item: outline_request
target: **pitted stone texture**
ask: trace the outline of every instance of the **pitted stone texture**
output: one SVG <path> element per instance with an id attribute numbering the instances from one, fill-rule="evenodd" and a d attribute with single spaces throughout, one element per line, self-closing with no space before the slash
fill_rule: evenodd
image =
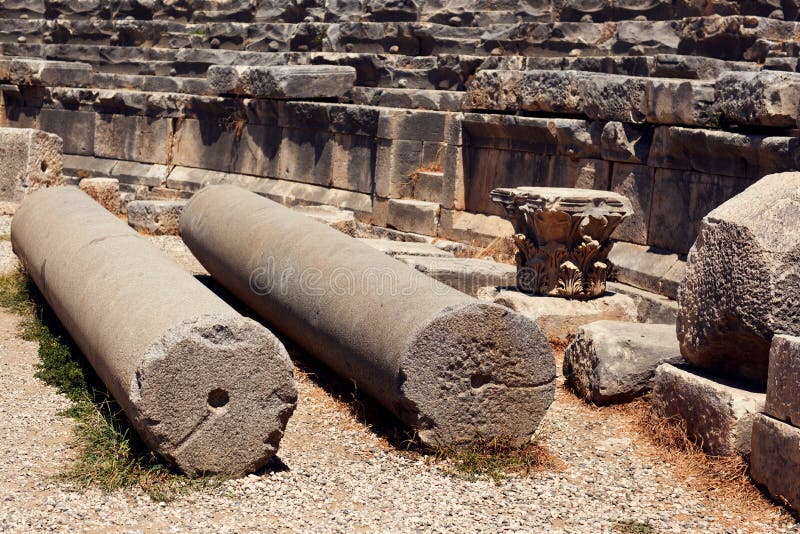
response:
<path id="1" fill-rule="evenodd" d="M 750 458 L 750 474 L 754 481 L 765 486 L 771 495 L 780 502 L 785 502 L 796 511 L 800 511 L 800 429 L 760 413 L 755 419 L 753 427 L 752 444 L 752 452 Z"/>
<path id="2" fill-rule="evenodd" d="M 715 373 L 736 376 L 762 384 L 766 384 L 769 350 L 773 335 L 777 333 L 800 335 L 800 225 L 800 173 L 782 173 L 767 176 L 711 212 L 703 219 L 700 233 L 688 256 L 685 278 L 679 287 L 678 300 L 680 307 L 677 328 L 682 354 L 691 363 Z"/>
<path id="3" fill-rule="evenodd" d="M 770 416 L 800 428 L 800 337 L 777 335 L 773 338 L 769 358 L 769 367 L 765 413 Z"/>
<path id="4" fill-rule="evenodd" d="M 17 58 L 0 59 L 0 81 L 6 82 L 17 85 L 32 86 L 53 86 L 80 87 L 85 85 L 91 81 L 93 69 L 90 65 L 86 63 Z"/>
<path id="5" fill-rule="evenodd" d="M 219 94 L 232 94 L 264 98 L 285 99 L 334 98 L 343 96 L 352 88 L 356 78 L 356 71 L 353 67 L 333 65 L 293 66 L 282 66 L 253 67 L 245 66 L 213 66 L 208 69 L 208 76 L 212 89 Z"/>
<path id="6" fill-rule="evenodd" d="M 119 180 L 111 178 L 85 178 L 80 181 L 79 186 L 80 189 L 113 214 L 120 213 L 120 201 Z"/>
<path id="7" fill-rule="evenodd" d="M 477 298 L 507 307 L 536 322 L 550 341 L 564 342 L 570 340 L 582 325 L 604 320 L 619 321 L 635 321 L 637 316 L 637 306 L 631 297 L 617 293 L 609 293 L 599 298 L 587 301 L 573 300 L 531 295 L 503 287 L 485 287 L 478 291 Z"/>
<path id="8" fill-rule="evenodd" d="M 151 235 L 178 235 L 180 216 L 186 204 L 186 201 L 166 200 L 135 200 L 127 204 L 128 224 L 139 232 Z"/>
<path id="9" fill-rule="evenodd" d="M 800 106 L 800 74 L 764 71 L 755 73 L 743 72 L 725 74 L 716 81 L 717 100 L 721 113 L 728 122 L 750 125 L 796 128 Z"/>
<path id="10" fill-rule="evenodd" d="M 673 325 L 663 324 L 644 324 L 616 321 L 598 321 L 581 327 L 577 332 L 574 339 L 565 352 L 563 372 L 567 382 L 577 393 L 588 401 L 597 404 L 610 404 L 628 402 L 650 391 L 657 367 L 663 363 L 678 364 L 683 362 Z"/>
<path id="11" fill-rule="evenodd" d="M 678 419 L 684 423 L 688 436 L 695 440 L 708 455 L 719 456 L 746 455 L 750 453 L 753 422 L 758 413 L 764 409 L 765 396 L 763 392 L 743 388 L 744 384 L 729 381 L 664 363 L 657 369 L 652 394 L 653 411 L 661 417 Z"/>
<path id="12" fill-rule="evenodd" d="M 274 455 L 296 401 L 291 362 L 283 345 L 266 328 L 241 315 L 121 221 L 76 188 L 45 189 L 27 198 L 14 216 L 11 234 L 13 246 L 29 273 L 65 327 L 127 415 L 146 445 L 187 473 L 213 473 L 238 476 L 258 470 Z"/>
<path id="13" fill-rule="evenodd" d="M 551 348 L 535 324 L 504 307 L 479 302 L 360 242 L 255 194 L 230 186 L 214 186 L 197 193 L 190 201 L 181 219 L 181 235 L 191 250 L 216 279 L 258 313 L 345 378 L 351 380 L 418 432 L 421 439 L 427 444 L 458 445 L 480 436 L 487 438 L 504 434 L 520 445 L 530 439 L 555 394 L 555 363 Z"/>
<path id="14" fill-rule="evenodd" d="M 29 193 L 41 188 L 63 184 L 62 170 L 63 166 L 62 139 L 58 136 L 33 129 L 0 128 L 0 201 L 20 201 Z"/>

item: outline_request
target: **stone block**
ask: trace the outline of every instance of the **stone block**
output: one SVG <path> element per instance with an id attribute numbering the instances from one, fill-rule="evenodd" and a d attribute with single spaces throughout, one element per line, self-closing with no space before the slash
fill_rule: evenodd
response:
<path id="1" fill-rule="evenodd" d="M 772 340 L 769 358 L 768 378 L 766 392 L 766 405 L 764 411 L 767 415 L 795 426 L 800 426 L 800 337 L 781 335 L 775 335 Z"/>
<path id="2" fill-rule="evenodd" d="M 594 182 L 603 171 L 603 162 L 597 165 L 592 163 L 600 160 L 580 160 L 576 162 L 568 159 L 519 151 L 509 151 L 481 148 L 472 148 L 469 153 L 469 173 L 465 178 L 465 210 L 485 214 L 506 216 L 503 208 L 492 201 L 490 195 L 491 191 L 501 187 L 544 186 L 549 183 L 559 182 L 564 183 L 571 181 Z M 558 162 L 550 163 L 557 158 Z"/>
<path id="3" fill-rule="evenodd" d="M 172 134 L 172 119 L 156 118 L 141 116 L 130 116 L 101 114 L 96 117 L 95 122 L 94 145 L 94 155 L 98 157 L 117 159 L 148 163 L 168 164 L 170 158 L 170 153 Z"/>
<path id="4" fill-rule="evenodd" d="M 376 150 L 374 141 L 368 137 L 339 134 L 333 134 L 333 145 L 331 179 L 331 185 L 338 188 L 367 193 L 371 193 L 373 188 L 373 175 L 376 159 Z"/>
<path id="5" fill-rule="evenodd" d="M 187 118 L 180 121 L 175 133 L 172 155 L 172 163 L 177 165 L 264 176 L 274 176 L 277 161 L 275 157 L 282 133 L 280 128 L 243 123 L 239 124 L 227 123 L 222 120 L 199 120 Z"/>
<path id="6" fill-rule="evenodd" d="M 610 171 L 611 165 L 606 161 L 595 159 L 575 159 L 559 156 L 555 156 L 550 159 L 550 163 L 546 186 L 603 190 L 609 190 Z"/>
<path id="7" fill-rule="evenodd" d="M 120 210 L 119 180 L 111 178 L 85 178 L 80 181 L 79 186 L 80 189 L 113 214 L 118 214 Z"/>
<path id="8" fill-rule="evenodd" d="M 16 85 L 29 86 L 48 86 L 83 87 L 90 83 L 93 71 L 92 66 L 86 63 L 19 58 L 0 59 L 0 81 L 8 82 Z"/>
<path id="9" fill-rule="evenodd" d="M 423 242 L 419 242 L 399 241 L 387 239 L 361 238 L 362 242 L 390 256 L 408 256 L 447 257 L 455 257 L 452 253 L 441 249 L 429 243 Z"/>
<path id="10" fill-rule="evenodd" d="M 388 206 L 387 221 L 387 225 L 398 230 L 436 237 L 437 233 L 439 214 L 439 204 L 431 202 L 412 200 L 405 200 L 389 199 Z"/>
<path id="11" fill-rule="evenodd" d="M 800 74 L 771 71 L 760 72 L 735 72 L 727 73 L 719 78 L 716 83 L 716 96 L 718 109 L 727 122 L 746 125 L 797 128 L 797 118 L 800 107 Z"/>
<path id="12" fill-rule="evenodd" d="M 505 306 L 536 322 L 550 341 L 567 342 L 574 336 L 579 328 L 587 324 L 602 320 L 619 321 L 634 321 L 637 316 L 637 306 L 629 296 L 618 293 L 607 292 L 604 296 L 589 300 L 578 300 L 526 294 L 509 287 L 484 287 L 477 292 L 477 298 Z"/>
<path id="13" fill-rule="evenodd" d="M 715 103 L 715 92 L 714 83 L 710 81 L 680 80 L 661 78 L 650 78 L 645 82 L 646 116 L 646 121 L 655 124 L 677 124 L 695 126 L 715 126 L 719 124 L 719 114 Z"/>
<path id="14" fill-rule="evenodd" d="M 406 140 L 441 142 L 445 141 L 445 133 L 449 118 L 449 114 L 440 112 L 411 110 L 387 110 L 381 110 L 379 121 L 377 137 L 383 139 Z"/>
<path id="15" fill-rule="evenodd" d="M 646 164 L 651 146 L 653 134 L 653 129 L 649 127 L 640 127 L 615 121 L 609 121 L 603 127 L 601 137 L 601 154 L 603 160 L 640 164 Z"/>
<path id="16" fill-rule="evenodd" d="M 440 203 L 442 198 L 443 178 L 444 173 L 435 171 L 421 171 L 414 174 L 413 193 L 414 199 L 423 201 Z"/>
<path id="17" fill-rule="evenodd" d="M 769 493 L 780 503 L 786 503 L 796 511 L 800 511 L 800 429 L 759 413 L 755 418 L 753 425 L 752 438 L 752 450 L 750 458 L 750 475 L 755 482 L 766 487 Z"/>
<path id="18" fill-rule="evenodd" d="M 488 286 L 513 286 L 515 282 L 516 270 L 514 266 L 489 260 L 467 258 L 445 257 L 410 256 L 397 255 L 396 259 L 412 266 L 419 271 L 445 284 L 471 296 L 476 296 L 481 288 Z"/>
<path id="19" fill-rule="evenodd" d="M 58 185 L 63 182 L 63 166 L 62 139 L 56 135 L 32 129 L 0 128 L 0 201 L 20 201 L 28 194 L 38 189 Z"/>
<path id="20" fill-rule="evenodd" d="M 356 71 L 354 67 L 333 65 L 246 66 L 213 65 L 208 70 L 207 76 L 212 90 L 220 94 L 231 94 L 264 98 L 293 100 L 294 99 L 333 98 L 344 96 L 353 86 L 356 80 Z"/>
<path id="21" fill-rule="evenodd" d="M 93 165 L 96 173 L 105 168 L 104 162 L 112 161 L 113 165 L 110 170 L 109 174 L 113 177 L 119 180 L 120 184 L 125 184 L 151 187 L 156 187 L 160 186 L 166 182 L 170 166 L 157 164 L 145 164 L 133 161 L 123 161 L 103 160 L 95 159 Z"/>
<path id="22" fill-rule="evenodd" d="M 698 371 L 665 364 L 660 366 L 656 372 L 652 395 L 653 410 L 659 417 L 675 419 L 685 425 L 687 435 L 701 446 L 705 454 L 717 456 L 749 455 L 751 448 L 751 438 L 754 418 L 764 409 L 765 395 L 762 391 L 749 389 L 745 384 L 703 374 Z"/>
<path id="23" fill-rule="evenodd" d="M 72 110 L 48 109 L 42 109 L 39 115 L 39 127 L 44 131 L 58 135 L 64 142 L 63 153 L 92 156 L 94 147 L 95 113 Z"/>
<path id="24" fill-rule="evenodd" d="M 422 168 L 422 155 L 423 145 L 422 141 L 396 140 L 378 140 L 375 170 L 375 190 L 376 194 L 385 198 L 410 198 L 413 194 L 413 175 Z"/>
<path id="25" fill-rule="evenodd" d="M 444 156 L 442 184 L 442 193 L 440 202 L 442 206 L 448 209 L 456 209 L 461 210 L 465 209 L 465 175 L 467 174 L 468 162 L 465 149 L 460 146 L 448 145 L 445 149 Z"/>
<path id="26" fill-rule="evenodd" d="M 498 239 L 513 235 L 513 227 L 509 220 L 502 217 L 471 213 L 464 211 L 449 210 L 444 208 L 440 209 L 439 236 L 448 239 L 482 247 L 488 246 Z"/>
<path id="27" fill-rule="evenodd" d="M 770 173 L 794 170 L 800 168 L 800 141 L 796 137 L 784 136 L 770 136 L 672 126 L 656 127 L 649 158 L 649 164 L 654 167 L 693 171 L 703 173 L 756 179 Z"/>
<path id="28" fill-rule="evenodd" d="M 770 344 L 775 334 L 800 335 L 800 318 L 797 301 L 800 266 L 797 261 L 800 250 L 800 228 L 796 223 L 800 218 L 800 173 L 782 173 L 767 176 L 708 214 L 703 220 L 699 236 L 688 257 L 685 278 L 678 291 L 680 310 L 677 325 L 683 355 L 692 364 L 718 374 L 735 376 L 761 384 L 767 383 Z"/>
<path id="29" fill-rule="evenodd" d="M 281 140 L 278 158 L 278 169 L 275 177 L 284 180 L 329 186 L 331 182 L 334 146 L 332 134 L 311 130 L 285 129 Z"/>
<path id="30" fill-rule="evenodd" d="M 613 265 L 613 277 L 620 282 L 627 284 L 675 299 L 677 294 L 671 292 L 667 277 L 677 265 L 685 264 L 679 255 L 666 251 L 624 242 L 616 242 L 608 256 L 609 260 Z"/>
<path id="31" fill-rule="evenodd" d="M 629 297 L 634 301 L 637 311 L 636 322 L 642 323 L 659 324 L 669 324 L 673 326 L 673 331 L 676 320 L 678 311 L 677 302 L 673 299 L 648 291 L 621 283 L 613 282 L 607 282 L 607 291 L 614 293 L 620 293 Z"/>
<path id="32" fill-rule="evenodd" d="M 137 231 L 149 235 L 179 235 L 179 228 L 180 216 L 186 203 L 185 201 L 158 200 L 137 200 L 127 204 L 128 224 Z"/>
<path id="33" fill-rule="evenodd" d="M 688 252 L 698 235 L 703 217 L 715 208 L 744 190 L 751 184 L 751 180 L 729 177 L 663 169 L 657 169 L 655 175 L 653 198 L 659 201 L 652 204 L 648 234 L 648 245 L 684 254 Z"/>
<path id="34" fill-rule="evenodd" d="M 79 178 L 96 177 L 106 177 L 111 176 L 114 168 L 117 164 L 117 160 L 96 158 L 90 156 L 68 155 L 63 155 L 63 174 L 68 175 L 75 176 Z"/>
<path id="35" fill-rule="evenodd" d="M 648 229 L 653 192 L 655 170 L 651 167 L 640 165 L 620 163 L 616 163 L 613 167 L 610 190 L 623 195 L 629 199 L 633 210 L 631 215 L 622 222 L 610 236 L 614 239 L 645 245 L 648 241 Z"/>
<path id="36" fill-rule="evenodd" d="M 341 232 L 351 236 L 355 238 L 357 231 L 357 224 L 353 212 L 339 209 L 333 206 L 295 206 L 292 209 Z"/>
<path id="37" fill-rule="evenodd" d="M 679 364 L 684 361 L 676 338 L 674 324 L 642 324 L 631 322 L 603 320 L 579 327 L 574 339 L 565 350 L 563 371 L 566 381 L 578 395 L 595 404 L 603 405 L 628 402 L 649 392 L 652 388 L 656 370 L 661 363 Z"/>

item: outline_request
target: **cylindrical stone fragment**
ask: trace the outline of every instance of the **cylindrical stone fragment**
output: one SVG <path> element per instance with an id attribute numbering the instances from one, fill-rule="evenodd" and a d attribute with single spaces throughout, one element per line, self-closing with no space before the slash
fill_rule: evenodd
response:
<path id="1" fill-rule="evenodd" d="M 146 445 L 169 460 L 184 472 L 240 475 L 260 469 L 275 452 L 297 400 L 292 365 L 284 346 L 264 326 L 244 317 L 119 220 L 77 188 L 61 187 L 39 191 L 27 198 L 13 217 L 11 235 L 13 246 L 36 285 L 126 414 Z"/>
<path id="2" fill-rule="evenodd" d="M 419 439 L 428 444 L 459 445 L 480 437 L 506 436 L 519 445 L 531 438 L 554 397 L 555 364 L 552 349 L 539 328 L 532 321 L 501 306 L 482 302 L 442 284 L 358 241 L 271 201 L 233 186 L 211 186 L 194 195 L 181 216 L 181 236 L 203 265 L 221 283 L 271 323 L 341 375 L 349 379 L 418 431 Z"/>

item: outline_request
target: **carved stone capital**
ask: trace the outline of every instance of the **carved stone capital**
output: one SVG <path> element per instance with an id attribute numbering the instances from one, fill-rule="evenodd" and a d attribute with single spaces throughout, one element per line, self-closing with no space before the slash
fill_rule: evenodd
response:
<path id="1" fill-rule="evenodd" d="M 605 291 L 608 271 L 607 256 L 611 245 L 608 238 L 621 221 L 633 212 L 630 202 L 626 197 L 613 192 L 583 189 L 538 187 L 497 188 L 491 192 L 491 199 L 504 207 L 515 229 L 514 239 L 518 249 L 516 256 L 518 288 L 528 293 L 582 299 L 600 297 Z"/>

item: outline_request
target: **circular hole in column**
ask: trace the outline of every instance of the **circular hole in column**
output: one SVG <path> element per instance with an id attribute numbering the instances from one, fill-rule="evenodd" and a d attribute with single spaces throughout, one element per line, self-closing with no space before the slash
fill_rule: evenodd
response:
<path id="1" fill-rule="evenodd" d="M 225 406 L 229 401 L 229 396 L 227 391 L 221 388 L 217 388 L 209 392 L 208 397 L 208 403 L 209 407 L 214 408 L 221 408 Z"/>

